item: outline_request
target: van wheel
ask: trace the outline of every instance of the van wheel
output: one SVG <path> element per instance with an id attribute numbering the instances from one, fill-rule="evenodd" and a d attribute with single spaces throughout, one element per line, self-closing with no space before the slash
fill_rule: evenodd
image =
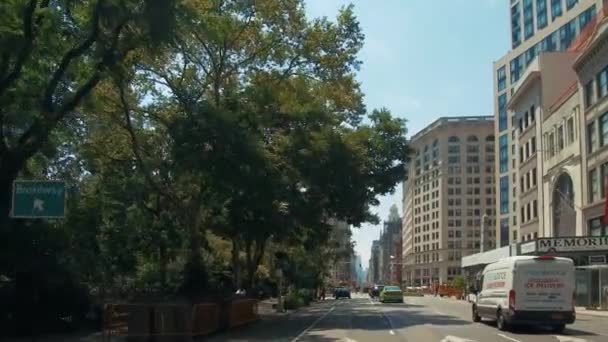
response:
<path id="1" fill-rule="evenodd" d="M 508 329 L 508 325 L 502 312 L 502 311 L 499 310 L 497 313 L 497 317 L 496 322 L 497 328 L 501 331 L 507 331 Z"/>
<path id="2" fill-rule="evenodd" d="M 472 318 L 473 322 L 480 322 L 481 320 L 481 318 L 478 313 L 477 308 L 474 304 L 472 307 Z"/>
<path id="3" fill-rule="evenodd" d="M 552 326 L 552 331 L 556 333 L 561 333 L 563 332 L 565 328 L 565 324 L 560 324 Z"/>

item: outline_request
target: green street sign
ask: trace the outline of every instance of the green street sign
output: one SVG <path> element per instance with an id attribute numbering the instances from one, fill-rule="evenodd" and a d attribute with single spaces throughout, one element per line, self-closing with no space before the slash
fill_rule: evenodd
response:
<path id="1" fill-rule="evenodd" d="M 11 216 L 14 218 L 63 218 L 65 214 L 65 182 L 61 181 L 26 181 L 20 180 L 13 183 L 12 204 Z"/>

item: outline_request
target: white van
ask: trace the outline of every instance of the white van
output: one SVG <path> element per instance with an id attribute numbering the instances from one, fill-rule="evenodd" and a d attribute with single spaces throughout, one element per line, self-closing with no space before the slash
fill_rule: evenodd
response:
<path id="1" fill-rule="evenodd" d="M 574 300 L 575 286 L 575 269 L 572 259 L 549 256 L 516 256 L 506 258 L 486 266 L 476 286 L 476 297 L 472 305 L 472 313 L 473 321 L 478 322 L 483 318 L 496 320 L 498 329 L 505 330 L 511 325 L 542 325 L 551 326 L 557 333 L 565 328 L 565 324 L 572 324 L 575 320 Z"/>

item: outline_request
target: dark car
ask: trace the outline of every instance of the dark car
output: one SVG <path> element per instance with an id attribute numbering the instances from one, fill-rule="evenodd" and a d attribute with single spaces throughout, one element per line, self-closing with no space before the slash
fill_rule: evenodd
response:
<path id="1" fill-rule="evenodd" d="M 375 298 L 379 297 L 380 295 L 380 294 L 384 288 L 384 285 L 375 285 L 370 291 L 370 297 Z"/>
<path id="2" fill-rule="evenodd" d="M 346 298 L 350 299 L 351 297 L 350 291 L 347 288 L 341 287 L 335 289 L 334 294 L 335 299 Z"/>

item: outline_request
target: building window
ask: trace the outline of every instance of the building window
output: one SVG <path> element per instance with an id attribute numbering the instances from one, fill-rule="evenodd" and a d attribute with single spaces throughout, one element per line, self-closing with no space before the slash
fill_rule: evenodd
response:
<path id="1" fill-rule="evenodd" d="M 604 236 L 608 235 L 607 229 L 604 228 L 602 222 L 602 217 L 598 217 L 588 221 L 588 225 L 589 233 L 592 236 Z"/>
<path id="2" fill-rule="evenodd" d="M 460 163 L 460 157 L 458 156 L 448 156 L 448 163 L 451 164 L 456 164 Z"/>
<path id="3" fill-rule="evenodd" d="M 532 155 L 536 153 L 536 137 L 532 137 L 530 141 L 530 154 Z"/>
<path id="4" fill-rule="evenodd" d="M 507 85 L 506 66 L 503 66 L 497 70 L 497 78 L 498 90 L 499 92 L 505 89 Z"/>
<path id="5" fill-rule="evenodd" d="M 548 148 L 549 157 L 553 157 L 555 154 L 555 139 L 553 131 L 552 133 L 549 133 L 548 138 L 548 144 L 549 150 Z"/>
<path id="6" fill-rule="evenodd" d="M 534 28 L 533 5 L 533 1 L 531 0 L 523 0 L 524 22 L 524 36 L 526 40 L 533 36 L 534 34 Z"/>
<path id="7" fill-rule="evenodd" d="M 599 99 L 603 97 L 608 94 L 608 67 L 605 67 L 597 76 L 597 98 Z"/>
<path id="8" fill-rule="evenodd" d="M 460 145 L 449 145 L 448 148 L 448 153 L 452 154 L 459 154 L 460 152 Z"/>
<path id="9" fill-rule="evenodd" d="M 584 93 L 585 99 L 585 107 L 587 108 L 594 104 L 594 100 L 595 102 L 594 91 L 595 87 L 594 86 L 594 80 L 590 80 L 585 86 L 585 95 Z"/>
<path id="10" fill-rule="evenodd" d="M 501 214 L 505 214 L 509 213 L 509 178 L 508 176 L 504 176 L 500 178 L 500 208 Z"/>
<path id="11" fill-rule="evenodd" d="M 604 145 L 608 144 L 608 112 L 602 115 L 599 119 L 599 123 L 600 135 L 599 134 L 600 141 L 599 139 L 600 146 L 604 146 Z"/>
<path id="12" fill-rule="evenodd" d="M 532 186 L 536 186 L 537 184 L 537 171 L 535 167 L 531 172 L 532 172 Z"/>
<path id="13" fill-rule="evenodd" d="M 533 218 L 537 218 L 538 216 L 538 207 L 537 200 L 534 200 L 533 203 Z"/>
<path id="14" fill-rule="evenodd" d="M 469 135 L 467 138 L 467 142 L 477 142 L 479 141 L 477 137 L 478 136 L 473 135 Z"/>
<path id="15" fill-rule="evenodd" d="M 498 98 L 499 121 L 499 131 L 501 132 L 507 129 L 508 127 L 507 106 L 507 94 L 503 92 Z"/>
<path id="16" fill-rule="evenodd" d="M 577 4 L 578 0 L 566 0 L 566 6 L 567 10 L 570 10 L 571 9 Z"/>
<path id="17" fill-rule="evenodd" d="M 521 208 L 521 222 L 524 223 L 527 221 L 525 214 L 525 208 L 523 205 Z"/>
<path id="18" fill-rule="evenodd" d="M 510 71 L 511 83 L 513 84 L 517 82 L 521 76 L 522 70 L 522 64 L 523 54 L 516 57 L 512 60 L 510 62 Z"/>
<path id="19" fill-rule="evenodd" d="M 547 26 L 547 8 L 546 1 L 548 0 L 536 0 L 537 23 L 537 27 L 539 30 Z"/>
<path id="20" fill-rule="evenodd" d="M 456 136 L 450 136 L 448 139 L 448 143 L 457 143 L 461 140 Z"/>
<path id="21" fill-rule="evenodd" d="M 593 18 L 595 10 L 595 5 L 592 6 L 592 7 L 580 14 L 578 18 L 579 22 L 579 26 L 581 31 L 584 29 L 591 20 Z"/>
<path id="22" fill-rule="evenodd" d="M 505 218 L 500 220 L 500 246 L 503 247 L 509 245 L 509 239 L 508 241 L 509 235 L 509 218 Z"/>
<path id="23" fill-rule="evenodd" d="M 525 175 L 526 183 L 526 190 L 529 190 L 531 187 L 531 179 L 530 174 L 528 171 Z"/>
<path id="24" fill-rule="evenodd" d="M 471 155 L 467 156 L 467 163 L 479 163 L 479 156 L 469 156 Z"/>
<path id="25" fill-rule="evenodd" d="M 544 39 L 541 42 L 541 51 L 552 52 L 556 51 L 557 49 L 557 32 L 553 32 Z"/>
<path id="26" fill-rule="evenodd" d="M 592 169 L 594 170 L 589 171 L 589 203 L 593 203 L 598 200 L 599 200 L 599 183 L 598 170 L 596 169 Z"/>
<path id="27" fill-rule="evenodd" d="M 574 119 L 575 118 L 571 117 L 567 120 L 566 127 L 567 125 L 566 131 L 567 129 L 567 144 L 571 144 L 574 143 L 575 136 L 574 123 Z"/>
<path id="28" fill-rule="evenodd" d="M 562 150 L 564 147 L 564 130 L 563 125 L 559 125 L 557 129 L 557 150 L 558 152 Z"/>
<path id="29" fill-rule="evenodd" d="M 595 124 L 596 123 L 592 122 L 587 125 L 587 136 L 588 152 L 591 153 L 595 151 L 597 142 L 597 132 L 595 128 Z"/>
<path id="30" fill-rule="evenodd" d="M 525 52 L 525 65 L 528 66 L 534 59 L 538 54 L 540 48 L 540 44 L 536 44 L 530 48 Z"/>
<path id="31" fill-rule="evenodd" d="M 564 51 L 565 50 L 569 47 L 575 38 L 576 36 L 576 20 L 572 20 L 564 25 L 559 29 L 560 43 L 560 50 Z"/>
<path id="32" fill-rule="evenodd" d="M 499 163 L 500 171 L 501 173 L 509 171 L 508 170 L 508 136 L 507 134 L 503 134 L 503 135 L 499 137 Z"/>
<path id="33" fill-rule="evenodd" d="M 520 45 L 522 40 L 521 26 L 520 3 L 516 3 L 511 9 L 511 17 L 512 39 L 512 47 L 513 49 Z"/>
<path id="34" fill-rule="evenodd" d="M 562 0 L 551 0 L 551 8 L 552 20 L 562 15 L 562 3 L 561 5 Z"/>
<path id="35" fill-rule="evenodd" d="M 467 148 L 467 153 L 479 153 L 479 146 L 477 145 L 468 145 Z"/>

